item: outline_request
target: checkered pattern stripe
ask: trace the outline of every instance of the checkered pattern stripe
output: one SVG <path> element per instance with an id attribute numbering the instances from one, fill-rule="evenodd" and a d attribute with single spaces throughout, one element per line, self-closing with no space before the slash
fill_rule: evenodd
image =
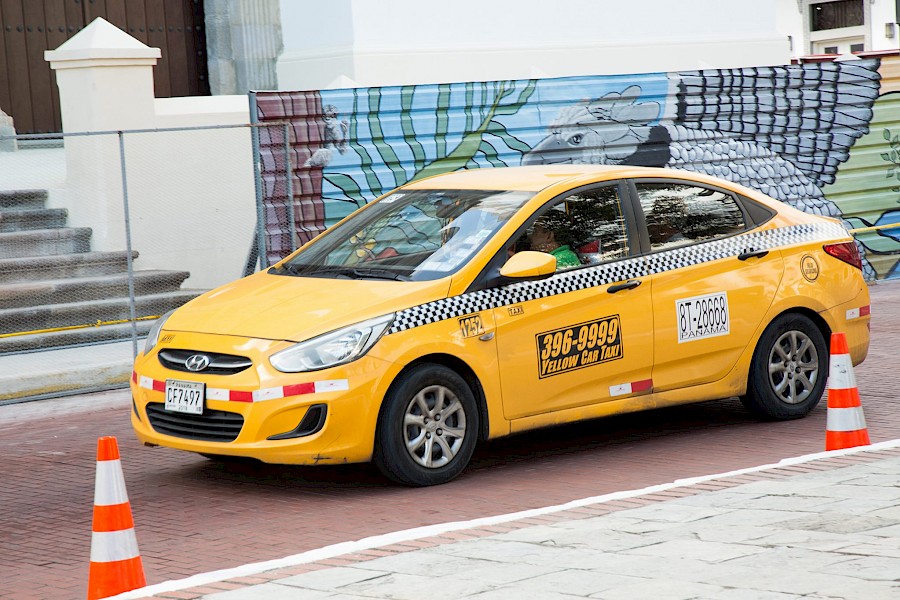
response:
<path id="1" fill-rule="evenodd" d="M 841 224 L 825 222 L 804 224 L 753 232 L 696 245 L 656 253 L 646 257 L 648 274 L 655 274 L 735 256 L 747 251 L 767 250 L 820 240 L 847 237 L 848 233 Z"/>
<path id="2" fill-rule="evenodd" d="M 848 233 L 841 224 L 827 222 L 797 225 L 748 233 L 709 242 L 591 267 L 558 273 L 548 279 L 516 283 L 499 288 L 477 291 L 416 306 L 398 312 L 388 333 L 395 333 L 417 327 L 482 311 L 578 290 L 596 287 L 735 256 L 747 251 L 767 250 L 820 240 L 848 237 Z"/>

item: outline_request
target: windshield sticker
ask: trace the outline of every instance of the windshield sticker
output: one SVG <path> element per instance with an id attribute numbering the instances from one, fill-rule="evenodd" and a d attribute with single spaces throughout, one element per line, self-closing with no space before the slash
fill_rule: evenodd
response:
<path id="1" fill-rule="evenodd" d="M 622 358 L 623 352 L 619 314 L 597 320 L 538 334 L 536 338 L 540 379 L 606 362 Z"/>
<path id="2" fill-rule="evenodd" d="M 676 300 L 676 316 L 678 331 L 678 342 L 680 343 L 715 337 L 730 335 L 730 319 L 727 295 L 725 291 L 712 294 Z"/>
<path id="3" fill-rule="evenodd" d="M 395 202 L 397 200 L 401 199 L 406 195 L 402 193 L 397 193 L 389 196 L 383 199 L 382 202 L 383 203 L 387 204 Z"/>
<path id="4" fill-rule="evenodd" d="M 484 334 L 485 332 L 481 316 L 480 314 L 470 315 L 459 319 L 459 323 L 460 329 L 464 338 L 479 336 Z"/>

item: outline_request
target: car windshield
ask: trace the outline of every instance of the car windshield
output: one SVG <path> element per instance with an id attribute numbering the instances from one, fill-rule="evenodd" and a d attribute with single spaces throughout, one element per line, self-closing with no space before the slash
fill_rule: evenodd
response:
<path id="1" fill-rule="evenodd" d="M 411 280 L 432 280 L 452 274 L 470 259 L 525 202 L 533 196 L 533 192 L 485 190 L 398 190 L 325 233 L 280 267 L 272 270 L 276 274 L 324 277 Z"/>

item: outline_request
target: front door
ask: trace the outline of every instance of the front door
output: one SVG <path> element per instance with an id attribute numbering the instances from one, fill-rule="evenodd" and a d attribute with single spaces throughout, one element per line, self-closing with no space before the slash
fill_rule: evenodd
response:
<path id="1" fill-rule="evenodd" d="M 500 375 L 505 418 L 514 419 L 577 407 L 648 391 L 653 352 L 651 292 L 648 276 L 628 276 L 640 272 L 638 259 L 628 259 L 630 243 L 618 184 L 589 187 L 552 201 L 542 208 L 509 245 L 509 252 L 526 249 L 547 252 L 557 257 L 557 273 L 548 279 L 512 284 L 508 291 L 521 301 L 494 309 L 498 350 L 502 366 Z"/>

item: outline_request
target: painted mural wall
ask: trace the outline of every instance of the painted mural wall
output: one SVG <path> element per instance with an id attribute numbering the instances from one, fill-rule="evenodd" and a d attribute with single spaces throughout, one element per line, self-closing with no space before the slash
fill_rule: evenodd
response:
<path id="1" fill-rule="evenodd" d="M 263 127 L 260 146 L 266 219 L 266 258 L 272 263 L 362 205 L 408 181 L 452 170 L 535 164 L 574 163 L 664 166 L 706 173 L 754 188 L 807 212 L 842 218 L 849 227 L 864 228 L 900 222 L 900 77 L 893 77 L 897 57 L 841 62 L 651 74 L 563 78 L 293 92 L 259 92 L 255 98 L 259 122 L 288 123 L 290 153 L 284 151 L 284 126 Z M 868 278 L 900 277 L 900 226 L 865 230 L 857 234 Z M 292 203 L 287 202 L 286 170 L 290 163 Z"/>

